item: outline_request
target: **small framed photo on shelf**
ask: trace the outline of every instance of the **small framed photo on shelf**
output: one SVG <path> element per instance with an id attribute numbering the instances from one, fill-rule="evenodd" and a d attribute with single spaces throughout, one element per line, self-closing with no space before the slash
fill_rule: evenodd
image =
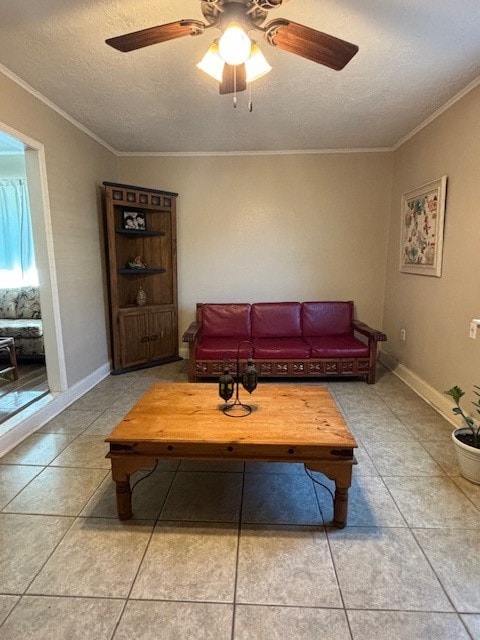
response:
<path id="1" fill-rule="evenodd" d="M 124 211 L 123 213 L 122 228 L 126 230 L 146 230 L 146 217 L 144 212 L 132 211 Z"/>

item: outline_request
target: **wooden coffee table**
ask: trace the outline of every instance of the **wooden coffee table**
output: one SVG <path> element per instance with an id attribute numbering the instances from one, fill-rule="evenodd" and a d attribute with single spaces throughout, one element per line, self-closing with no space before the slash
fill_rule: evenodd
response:
<path id="1" fill-rule="evenodd" d="M 124 521 L 132 516 L 130 475 L 141 469 L 150 468 L 157 459 L 185 459 L 300 462 L 312 471 L 319 471 L 336 483 L 333 525 L 341 528 L 346 525 L 348 504 L 348 490 L 351 484 L 352 467 L 356 462 L 353 449 L 358 446 L 326 387 L 309 385 L 263 384 L 250 396 L 243 390 L 240 394 L 241 400 L 252 406 L 252 414 L 242 418 L 232 418 L 223 414 L 217 384 L 160 383 L 154 385 L 137 403 L 106 439 L 111 446 L 107 457 L 111 459 L 113 479 L 116 483 L 118 518 Z"/>

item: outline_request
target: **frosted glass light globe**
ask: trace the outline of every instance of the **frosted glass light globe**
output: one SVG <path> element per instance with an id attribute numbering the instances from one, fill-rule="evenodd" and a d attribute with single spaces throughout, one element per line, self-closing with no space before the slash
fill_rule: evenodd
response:
<path id="1" fill-rule="evenodd" d="M 226 64 L 235 65 L 239 65 L 244 63 L 249 58 L 251 47 L 251 40 L 238 23 L 233 22 L 228 25 L 218 43 L 220 55 Z"/>

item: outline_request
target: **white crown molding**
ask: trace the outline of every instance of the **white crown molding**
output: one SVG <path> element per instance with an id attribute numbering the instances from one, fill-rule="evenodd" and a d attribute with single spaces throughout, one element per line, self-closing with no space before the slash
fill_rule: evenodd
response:
<path id="1" fill-rule="evenodd" d="M 107 143 L 55 104 L 12 72 L 6 67 L 0 63 L 0 70 L 4 75 L 24 89 L 34 97 L 42 102 L 84 133 L 93 139 L 115 155 L 119 155 L 117 151 Z"/>
<path id="2" fill-rule="evenodd" d="M 116 156 L 124 157 L 133 156 L 142 157 L 183 157 L 239 156 L 290 155 L 352 154 L 357 153 L 384 153 L 393 152 L 433 121 L 480 84 L 480 76 L 470 83 L 424 121 L 407 134 L 391 147 L 347 149 L 290 150 L 250 151 L 214 152 L 125 152 L 119 151 L 99 137 L 38 91 L 32 87 L 0 63 L 0 71 L 6 76 L 36 98 L 48 106 L 65 119 L 104 147 Z"/>
<path id="3" fill-rule="evenodd" d="M 397 149 L 436 119 L 480 84 L 480 76 L 479 76 L 453 97 L 424 121 L 396 143 L 391 150 L 396 151 Z"/>
<path id="4" fill-rule="evenodd" d="M 190 152 L 117 152 L 117 156 L 146 157 L 201 157 L 224 156 L 261 156 L 284 155 L 312 155 L 335 154 L 377 153 L 387 153 L 393 150 L 389 148 L 360 148 L 356 149 L 346 149 L 302 150 L 275 150 L 253 151 L 228 151 Z"/>

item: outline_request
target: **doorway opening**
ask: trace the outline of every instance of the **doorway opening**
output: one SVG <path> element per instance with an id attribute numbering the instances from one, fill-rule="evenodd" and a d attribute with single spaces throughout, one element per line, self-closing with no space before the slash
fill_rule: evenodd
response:
<path id="1" fill-rule="evenodd" d="M 17 269 L 10 263 L 10 269 L 3 268 L 0 254 L 0 302 L 4 293 L 8 294 L 3 299 L 5 309 L 0 309 L 0 315 L 12 316 L 7 322 L 15 323 L 15 315 L 24 324 L 31 325 L 24 335 L 32 340 L 23 340 L 18 330 L 14 337 L 19 366 L 19 380 L 12 380 L 12 374 L 6 374 L 6 380 L 0 380 L 0 436 L 4 435 L 5 426 L 11 429 L 21 422 L 23 409 L 49 394 L 55 395 L 67 389 L 59 306 L 44 152 L 43 145 L 0 123 L 0 184 L 3 178 L 5 185 L 15 192 L 13 199 L 18 198 L 17 209 L 24 205 L 21 193 L 26 192 L 28 217 L 22 217 L 22 223 L 16 231 L 22 235 L 14 238 L 15 229 L 9 227 L 11 220 L 5 226 L 1 233 L 12 233 L 12 244 L 4 245 L 3 254 L 14 246 L 18 246 L 23 261 Z M 29 256 L 27 228 L 30 224 L 33 260 Z"/>

